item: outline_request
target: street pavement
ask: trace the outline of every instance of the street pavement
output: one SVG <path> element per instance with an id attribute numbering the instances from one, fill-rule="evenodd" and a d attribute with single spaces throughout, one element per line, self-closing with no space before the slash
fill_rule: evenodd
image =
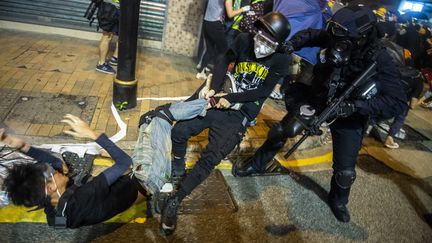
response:
<path id="1" fill-rule="evenodd" d="M 432 242 L 432 229 L 423 219 L 424 213 L 432 213 L 432 153 L 429 146 L 432 132 L 432 111 L 419 107 L 409 113 L 407 124 L 424 137 L 419 141 L 401 142 L 401 148 L 396 150 L 385 149 L 375 138 L 365 138 L 357 166 L 357 177 L 350 197 L 349 208 L 352 219 L 350 223 L 340 223 L 335 219 L 325 201 L 331 179 L 331 162 L 319 161 L 314 165 L 292 167 L 289 174 L 237 178 L 232 176 L 229 170 L 222 170 L 238 209 L 236 213 L 180 214 L 177 230 L 173 236 L 165 238 L 159 234 L 158 217 L 148 218 L 143 222 L 105 223 L 73 230 L 55 230 L 42 223 L 28 222 L 0 222 L 0 242 L 315 242 Z M 36 100 L 48 97 L 54 103 L 63 97 L 69 108 L 60 112 L 74 112 L 85 117 L 94 129 L 114 135 L 118 130 L 110 109 L 113 76 L 97 73 L 94 69 L 97 58 L 97 42 L 87 41 L 59 36 L 0 30 L 0 43 L 4 50 L 0 55 L 0 91 L 3 99 L 0 106 L 0 125 L 36 144 L 75 141 L 60 132 L 65 128 L 55 123 L 59 118 L 59 112 L 49 112 L 51 120 L 33 113 L 31 119 L 26 120 L 30 107 L 24 115 L 18 108 L 23 106 L 23 96 Z M 167 54 L 156 50 L 139 49 L 137 75 L 139 82 L 139 97 L 172 97 L 190 95 L 202 82 L 194 77 L 194 62 L 189 58 Z M 270 123 L 279 120 L 284 114 L 280 104 L 270 101 L 266 105 L 258 120 L 257 126 L 250 128 L 241 149 L 250 153 L 264 141 Z M 136 139 L 136 125 L 140 114 L 167 101 L 140 101 L 137 108 L 119 113 L 128 126 L 127 136 L 118 144 L 129 152 Z M 205 132 L 191 140 L 190 158 L 195 158 L 206 143 Z M 301 158 L 324 154 L 331 151 L 331 146 L 327 144 L 319 148 L 305 149 L 296 155 Z M 84 97 L 97 97 L 86 101 L 87 107 L 74 106 L 73 101 Z M 39 112 L 46 112 L 47 105 L 41 105 Z M 137 216 L 145 216 L 145 212 L 137 212 Z"/>

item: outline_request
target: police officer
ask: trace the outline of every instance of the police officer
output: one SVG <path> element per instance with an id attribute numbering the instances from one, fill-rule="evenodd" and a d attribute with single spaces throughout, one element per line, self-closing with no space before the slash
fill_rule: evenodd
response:
<path id="1" fill-rule="evenodd" d="M 230 153 L 241 140 L 246 130 L 246 125 L 257 117 L 265 99 L 269 96 L 278 80 L 288 74 L 287 64 L 290 60 L 290 56 L 277 52 L 283 41 L 288 37 L 290 30 L 289 22 L 281 13 L 272 12 L 261 17 L 256 23 L 258 30 L 257 34 L 245 33 L 239 34 L 231 48 L 217 63 L 210 89 L 220 93 L 229 63 L 234 62 L 233 75 L 236 91 L 235 93 L 221 94 L 214 99 L 218 100 L 215 108 L 207 111 L 206 116 L 178 122 L 172 130 L 172 152 L 174 156 L 173 164 L 174 168 L 181 166 L 184 170 L 184 164 L 188 138 L 197 134 L 209 127 L 208 138 L 209 142 L 194 167 L 181 183 L 177 192 L 162 206 L 161 223 L 161 229 L 164 234 L 171 234 L 176 229 L 177 211 L 182 200 L 207 178 L 215 166 Z M 241 102 L 241 107 L 236 109 L 230 107 Z"/>
<path id="2" fill-rule="evenodd" d="M 270 129 L 267 140 L 256 152 L 254 156 L 248 159 L 246 165 L 233 168 L 233 173 L 238 176 L 247 176 L 252 174 L 264 172 L 266 165 L 283 146 L 288 138 L 301 134 L 295 121 L 299 116 L 299 110 L 303 109 L 302 113 L 318 113 L 324 108 L 327 102 L 337 96 L 375 60 L 377 64 L 376 73 L 369 81 L 376 81 L 376 95 L 368 99 L 353 97 L 341 103 L 336 113 L 337 119 L 330 125 L 333 143 L 333 175 L 331 181 L 331 187 L 328 197 L 330 207 L 335 216 L 341 222 L 350 222 L 350 217 L 347 207 L 348 199 L 351 187 L 356 177 L 355 166 L 359 149 L 361 148 L 364 130 L 369 117 L 378 118 L 388 118 L 400 113 L 406 106 L 406 98 L 400 83 L 399 75 L 390 57 L 380 45 L 377 38 L 376 25 L 376 18 L 372 11 L 364 7 L 349 6 L 341 9 L 333 16 L 325 30 L 306 29 L 293 36 L 287 46 L 289 50 L 296 50 L 308 46 L 319 46 L 326 49 L 322 51 L 320 61 L 314 68 L 314 76 L 310 85 L 299 83 L 294 83 L 287 92 L 285 100 L 288 113 L 281 122 Z M 312 109 L 304 104 L 312 105 Z"/>

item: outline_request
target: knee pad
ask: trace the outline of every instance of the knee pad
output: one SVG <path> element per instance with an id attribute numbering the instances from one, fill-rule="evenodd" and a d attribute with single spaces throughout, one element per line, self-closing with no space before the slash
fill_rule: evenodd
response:
<path id="1" fill-rule="evenodd" d="M 354 182 L 356 178 L 356 174 L 355 170 L 343 170 L 335 172 L 335 178 L 336 184 L 340 187 L 344 189 L 347 189 L 351 187 L 351 186 Z"/>

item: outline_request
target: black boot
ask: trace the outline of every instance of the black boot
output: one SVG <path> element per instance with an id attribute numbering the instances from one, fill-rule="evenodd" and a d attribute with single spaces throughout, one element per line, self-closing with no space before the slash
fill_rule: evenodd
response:
<path id="1" fill-rule="evenodd" d="M 349 222 L 350 220 L 350 215 L 347 208 L 345 204 L 343 204 L 339 203 L 330 196 L 329 195 L 328 202 L 329 206 L 334 215 L 338 221 L 343 222 Z"/>
<path id="2" fill-rule="evenodd" d="M 259 171 L 255 170 L 251 164 L 250 162 L 249 164 L 248 164 L 244 166 L 239 168 L 237 165 L 233 165 L 232 173 L 234 176 L 243 177 L 249 176 L 253 174 L 257 174 L 260 173 Z"/>
<path id="3" fill-rule="evenodd" d="M 167 199 L 162 208 L 161 220 L 160 229 L 161 233 L 166 236 L 173 234 L 176 228 L 177 219 L 177 215 L 178 209 L 180 205 L 180 201 L 178 197 L 174 196 Z"/>

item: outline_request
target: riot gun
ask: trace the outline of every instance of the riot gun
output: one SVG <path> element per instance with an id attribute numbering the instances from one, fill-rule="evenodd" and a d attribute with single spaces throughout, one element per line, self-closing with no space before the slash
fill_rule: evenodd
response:
<path id="1" fill-rule="evenodd" d="M 97 8 L 99 8 L 99 7 L 103 1 L 104 0 L 91 0 L 91 1 L 83 17 L 90 21 L 89 24 L 91 26 L 95 18 L 94 15 Z"/>
<path id="2" fill-rule="evenodd" d="M 303 134 L 299 141 L 296 142 L 293 146 L 284 156 L 285 159 L 289 158 L 289 157 L 309 136 L 320 135 L 322 134 L 320 127 L 324 122 L 333 117 L 342 102 L 349 98 L 352 93 L 359 87 L 362 85 L 374 75 L 376 74 L 376 68 L 377 64 L 376 61 L 372 62 L 365 71 L 361 73 L 353 83 L 345 89 L 343 93 L 338 97 L 332 100 L 329 104 L 318 116 L 314 116 L 309 122 L 302 124 L 303 128 Z"/>

